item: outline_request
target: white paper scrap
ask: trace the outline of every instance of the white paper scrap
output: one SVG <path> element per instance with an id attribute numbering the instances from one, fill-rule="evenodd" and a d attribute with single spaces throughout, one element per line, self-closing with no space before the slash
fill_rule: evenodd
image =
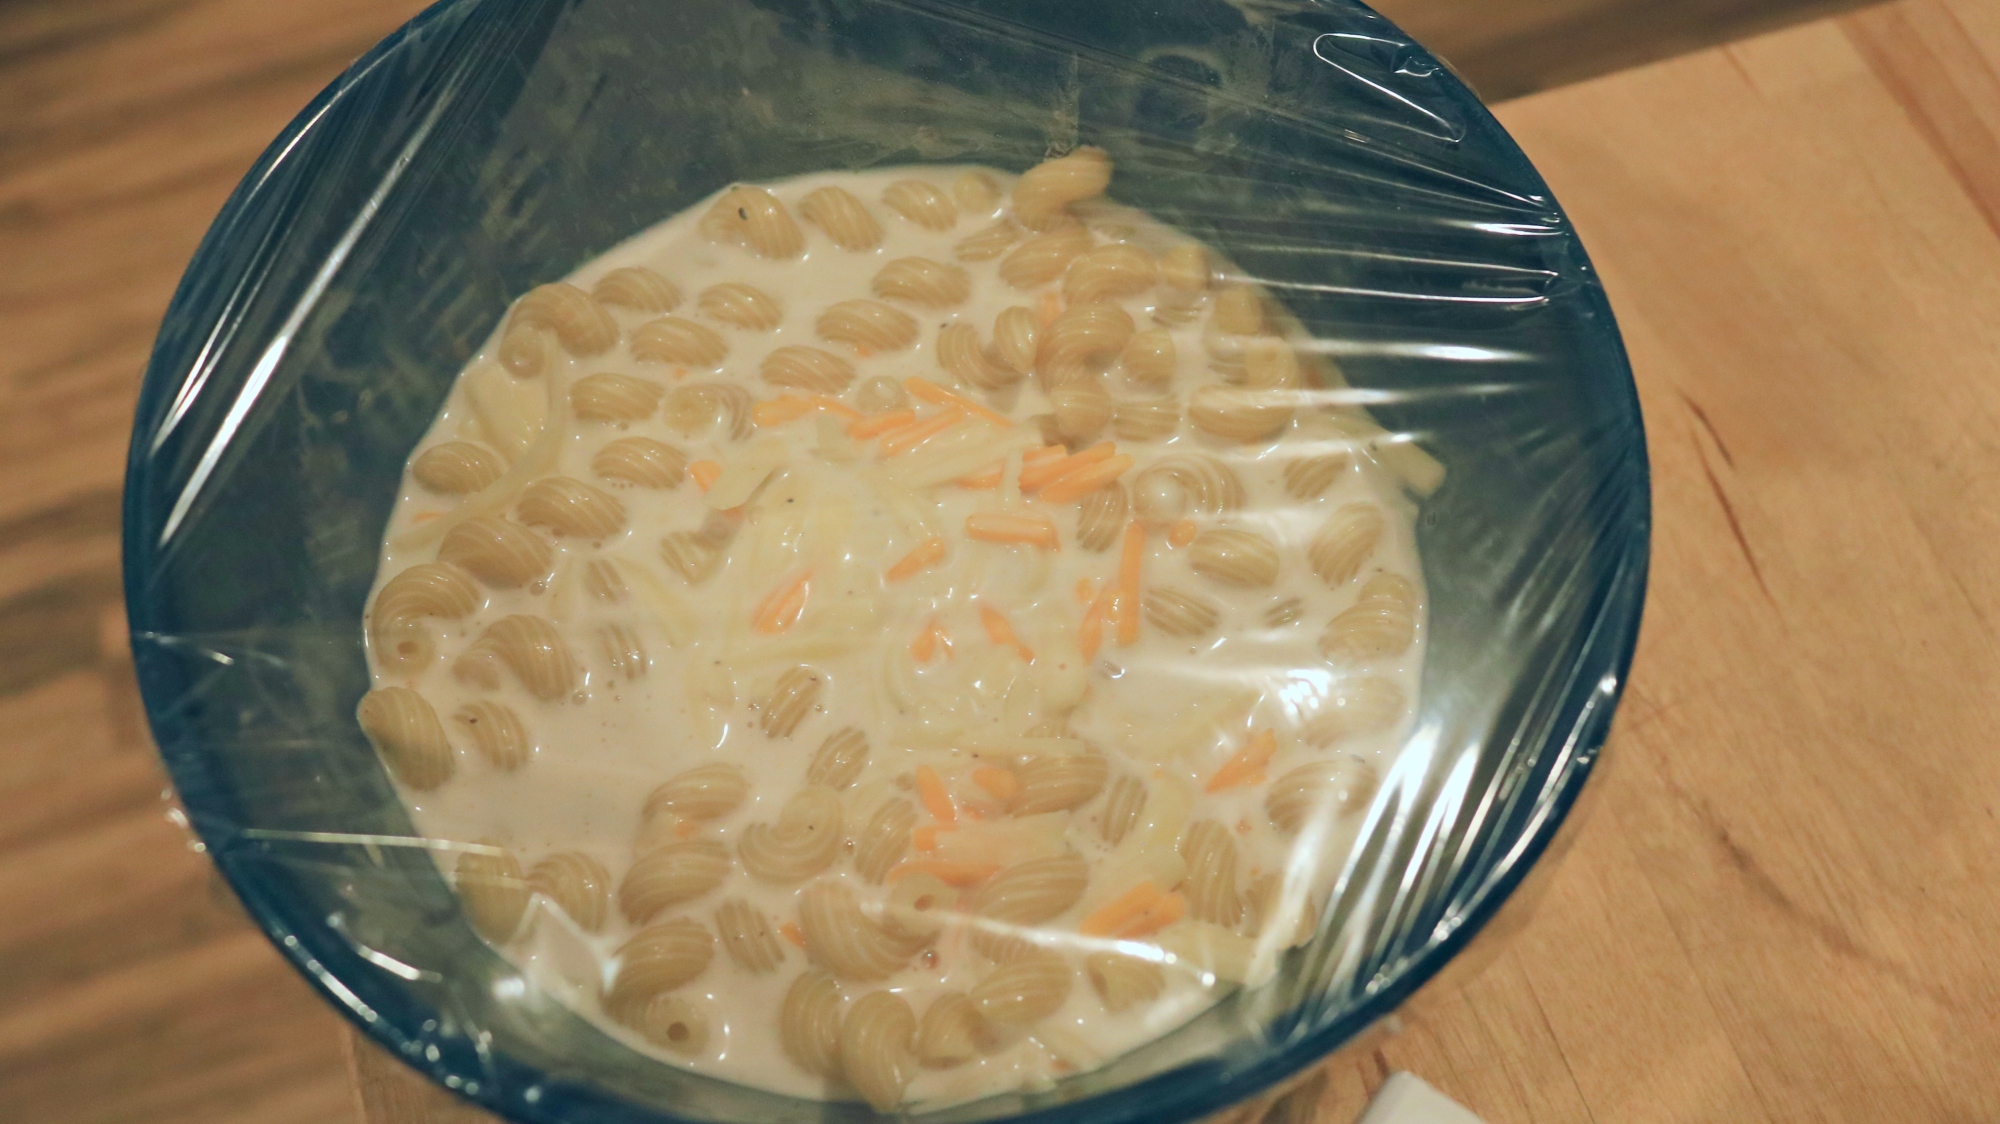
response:
<path id="1" fill-rule="evenodd" d="M 1476 1115 L 1412 1074 L 1401 1072 L 1391 1075 L 1374 1098 L 1357 1124 L 1485 1124 Z"/>

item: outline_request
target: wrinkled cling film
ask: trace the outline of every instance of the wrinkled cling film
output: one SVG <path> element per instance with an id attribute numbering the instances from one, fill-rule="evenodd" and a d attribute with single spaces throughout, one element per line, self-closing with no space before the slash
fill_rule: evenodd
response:
<path id="1" fill-rule="evenodd" d="M 1053 1087 L 910 1114 L 929 1121 L 1190 1119 L 1254 1098 L 1389 1011 L 1469 939 L 1542 853 L 1595 761 L 1629 662 L 1644 582 L 1649 513 L 1643 436 L 1622 350 L 1597 278 L 1548 190 L 1487 113 L 1419 47 L 1358 4 L 1247 0 L 1125 11 L 1118 5 L 775 0 L 459 2 L 442 3 L 361 61 L 299 117 L 246 179 L 204 242 L 163 325 L 139 411 L 127 492 L 127 579 L 135 656 L 151 721 L 194 831 L 279 948 L 377 1040 L 448 1087 L 518 1120 L 818 1120 L 870 1113 L 731 1086 L 640 1057 L 535 988 L 470 931 L 431 851 L 458 843 L 420 839 L 352 715 L 368 683 L 360 619 L 404 463 L 460 370 L 517 297 L 732 182 L 911 164 L 983 164 L 1014 171 L 1086 143 L 1118 162 L 1116 197 L 1213 246 L 1297 316 L 1309 350 L 1345 374 L 1338 405 L 1368 410 L 1393 445 L 1415 445 L 1444 465 L 1443 485 L 1413 501 L 1430 625 L 1417 711 L 1327 901 L 1316 939 L 1179 1031 Z"/>

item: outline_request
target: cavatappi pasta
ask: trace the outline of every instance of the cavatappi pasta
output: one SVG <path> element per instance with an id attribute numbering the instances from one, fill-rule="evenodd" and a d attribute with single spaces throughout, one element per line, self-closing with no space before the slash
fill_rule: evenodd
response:
<path id="1" fill-rule="evenodd" d="M 895 307 L 876 300 L 858 299 L 835 303 L 815 320 L 815 328 L 820 338 L 836 345 L 844 345 L 858 356 L 901 350 L 912 346 L 918 340 L 918 323 L 911 315 Z"/>
<path id="2" fill-rule="evenodd" d="M 887 263 L 874 277 L 872 288 L 877 296 L 931 309 L 949 308 L 964 302 L 970 297 L 971 282 L 967 271 L 962 267 L 919 257 L 904 257 Z"/>
<path id="3" fill-rule="evenodd" d="M 626 310 L 643 313 L 663 313 L 672 311 L 681 303 L 682 295 L 675 285 L 652 269 L 641 266 L 616 268 L 598 279 L 591 292 L 598 304 L 612 310 Z"/>
<path id="4" fill-rule="evenodd" d="M 570 354 L 582 357 L 599 355 L 613 347 L 619 339 L 618 325 L 604 306 L 583 290 L 564 282 L 539 286 L 516 302 L 510 317 L 512 323 L 523 328 L 547 331 L 553 334 Z"/>
<path id="5" fill-rule="evenodd" d="M 478 608 L 485 598 L 474 579 L 463 569 L 448 562 L 417 564 L 386 581 L 375 598 L 368 621 L 372 645 L 383 665 L 407 669 L 424 666 L 434 659 L 436 648 L 431 617 L 438 623 L 460 620 Z"/>
<path id="6" fill-rule="evenodd" d="M 665 387 L 654 381 L 615 373 L 599 373 L 579 379 L 569 390 L 572 411 L 579 420 L 626 424 L 646 418 L 656 409 L 665 393 Z"/>
<path id="7" fill-rule="evenodd" d="M 842 802 L 832 790 L 811 786 L 798 790 L 784 805 L 775 823 L 754 823 L 743 829 L 738 850 L 745 871 L 757 880 L 776 885 L 795 885 L 827 869 L 839 856 L 844 843 Z"/>
<path id="8" fill-rule="evenodd" d="M 634 359 L 641 362 L 668 366 L 685 370 L 717 367 L 729 353 L 729 343 L 717 330 L 693 320 L 669 315 L 648 322 L 635 329 L 629 347 Z"/>
<path id="9" fill-rule="evenodd" d="M 743 898 L 737 897 L 722 901 L 715 915 L 716 929 L 728 953 L 739 966 L 751 972 L 764 973 L 775 971 L 786 959 L 785 948 L 777 931 L 763 911 Z"/>
<path id="10" fill-rule="evenodd" d="M 357 710 L 357 722 L 394 776 L 415 791 L 434 789 L 448 780 L 456 767 L 453 750 L 434 708 L 424 695 L 410 688 L 388 687 L 374 690 L 363 696 Z"/>
<path id="11" fill-rule="evenodd" d="M 628 870 L 620 884 L 618 897 L 621 913 L 635 924 L 642 924 L 671 907 L 706 896 L 720 887 L 730 873 L 731 859 L 728 848 L 713 839 L 691 838 L 655 847 L 639 857 Z"/>
<path id="12" fill-rule="evenodd" d="M 582 852 L 567 851 L 550 854 L 538 861 L 529 874 L 529 886 L 575 924 L 587 931 L 595 932 L 603 928 L 607 914 L 611 876 L 601 861 Z"/>
<path id="13" fill-rule="evenodd" d="M 480 445 L 464 441 L 446 441 L 431 447 L 412 461 L 409 474 L 419 485 L 431 491 L 446 495 L 462 495 L 480 491 L 500 478 L 505 473 L 505 462 L 500 455 Z"/>
<path id="14" fill-rule="evenodd" d="M 1011 221 L 1004 219 L 959 241 L 953 248 L 953 256 L 961 262 L 981 262 L 991 260 L 1002 255 L 1022 237 L 1022 230 Z"/>
<path id="15" fill-rule="evenodd" d="M 828 185 L 808 192 L 800 202 L 800 213 L 808 221 L 818 226 L 840 248 L 853 252 L 863 252 L 874 248 L 882 241 L 883 231 L 879 222 L 866 206 L 850 192 L 837 186 Z"/>
<path id="16" fill-rule="evenodd" d="M 698 302 L 699 311 L 711 319 L 748 331 L 768 331 L 776 328 L 783 318 L 783 309 L 774 298 L 752 286 L 734 282 L 723 282 L 701 292 Z"/>
<path id="17" fill-rule="evenodd" d="M 1428 492 L 1442 470 L 1406 442 L 1384 464 L 1366 415 L 1319 394 L 1324 355 L 1270 290 L 1205 246 L 1117 202 L 1109 158 L 1082 148 L 1021 175 L 948 165 L 735 185 L 513 304 L 412 457 L 365 620 L 375 687 L 357 702 L 357 724 L 407 798 L 474 932 L 514 959 L 526 979 L 658 1061 L 794 1095 L 933 1106 L 1051 1082 L 1174 1030 L 1309 936 L 1413 712 L 1427 626 L 1405 490 Z"/>
<path id="18" fill-rule="evenodd" d="M 608 441 L 593 454 L 590 462 L 592 474 L 614 486 L 626 486 L 655 489 L 676 487 L 684 477 L 687 461 L 686 455 L 673 446 L 652 438 L 634 436 Z"/>
<path id="19" fill-rule="evenodd" d="M 511 773 L 526 764 L 534 749 L 533 741 L 516 711 L 506 704 L 490 699 L 478 699 L 467 703 L 454 714 L 454 721 L 466 742 L 495 769 Z"/>
<path id="20" fill-rule="evenodd" d="M 738 766 L 721 762 L 710 762 L 681 772 L 654 789 L 644 802 L 642 816 L 647 819 L 663 814 L 682 820 L 697 821 L 717 819 L 735 811 L 750 796 L 750 782 Z"/>
<path id="21" fill-rule="evenodd" d="M 908 178 L 892 182 L 882 193 L 882 201 L 897 214 L 910 221 L 934 231 L 949 231 L 957 222 L 957 207 L 949 195 L 935 184 L 923 179 Z"/>
<path id="22" fill-rule="evenodd" d="M 492 942 L 505 943 L 517 932 L 530 903 L 532 891 L 516 857 L 504 849 L 489 844 L 461 853 L 457 858 L 452 882 L 468 920 L 479 934 Z"/>

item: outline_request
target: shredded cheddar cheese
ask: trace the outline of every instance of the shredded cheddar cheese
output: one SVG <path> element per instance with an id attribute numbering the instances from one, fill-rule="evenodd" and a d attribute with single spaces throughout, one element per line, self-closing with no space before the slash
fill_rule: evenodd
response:
<path id="1" fill-rule="evenodd" d="M 992 607 L 981 605 L 979 610 L 982 623 L 988 635 L 995 644 L 1014 649 L 1024 662 L 1033 663 L 1035 656 L 1031 648 L 1021 641 L 1004 615 Z"/>
<path id="2" fill-rule="evenodd" d="M 971 773 L 971 779 L 975 784 L 998 800 L 1004 802 L 1012 800 L 1018 793 L 1020 787 L 1018 778 L 1012 770 L 991 766 L 981 765 L 974 768 Z"/>
<path id="3" fill-rule="evenodd" d="M 966 535 L 973 539 L 986 542 L 1040 546 L 1051 550 L 1059 548 L 1058 532 L 1053 520 L 1047 517 L 990 512 L 969 514 L 966 521 Z"/>
<path id="4" fill-rule="evenodd" d="M 831 413 L 847 422 L 859 422 L 864 416 L 860 411 L 836 398 L 825 395 L 813 395 L 808 400 L 819 409 Z"/>
<path id="5" fill-rule="evenodd" d="M 973 416 L 979 417 L 1003 428 L 1009 428 L 1015 424 L 1012 419 L 979 403 L 922 378 L 913 376 L 905 380 L 904 387 L 914 398 L 934 404 L 953 407 Z"/>
<path id="6" fill-rule="evenodd" d="M 848 428 L 848 435 L 858 440 L 867 440 L 888 432 L 914 424 L 918 418 L 914 410 L 906 408 L 855 421 Z"/>
<path id="7" fill-rule="evenodd" d="M 1119 646 L 1126 647 L 1136 643 L 1139 637 L 1140 609 L 1139 603 L 1141 571 L 1145 544 L 1145 530 L 1143 524 L 1136 520 L 1128 524 L 1124 534 L 1119 571 L 1117 634 Z"/>
<path id="8" fill-rule="evenodd" d="M 1068 456 L 1045 458 L 1037 461 L 1031 466 L 1025 466 L 1020 476 L 1020 486 L 1024 492 L 1033 492 L 1071 472 L 1095 463 L 1112 458 L 1116 452 L 1115 443 L 1105 442 Z"/>
<path id="9" fill-rule="evenodd" d="M 762 635 L 778 635 L 790 629 L 802 614 L 810 593 L 810 571 L 805 571 L 777 587 L 761 602 L 753 615 L 753 629 Z"/>
<path id="10" fill-rule="evenodd" d="M 903 581 L 940 562 L 946 557 L 946 543 L 941 537 L 934 537 L 925 541 L 889 568 L 885 575 L 886 579 L 891 582 Z"/>
<path id="11" fill-rule="evenodd" d="M 1084 918 L 1079 925 L 1079 932 L 1085 936 L 1104 937 L 1116 934 L 1141 917 L 1165 896 L 1150 879 L 1141 882 Z"/>
<path id="12" fill-rule="evenodd" d="M 913 658 L 918 664 L 928 663 L 940 652 L 948 659 L 952 658 L 952 642 L 949 634 L 934 615 L 912 643 L 910 649 Z"/>
<path id="13" fill-rule="evenodd" d="M 1153 934 L 1182 919 L 1186 912 L 1185 900 L 1179 892 L 1165 895 L 1118 931 L 1115 935 L 1122 939 L 1135 939 Z"/>
<path id="14" fill-rule="evenodd" d="M 883 434 L 878 442 L 878 456 L 884 460 L 912 450 L 961 423 L 967 418 L 965 412 L 954 408 L 946 410 L 908 426 Z"/>
<path id="15" fill-rule="evenodd" d="M 898 865 L 888 872 L 887 881 L 894 882 L 915 874 L 928 874 L 950 885 L 964 888 L 978 885 L 997 873 L 1002 868 L 996 863 L 937 860 L 912 860 Z"/>
<path id="16" fill-rule="evenodd" d="M 759 402 L 753 407 L 752 415 L 754 423 L 762 428 L 785 424 L 803 417 L 815 411 L 815 404 L 807 399 L 790 396 L 781 396 L 773 399 Z"/>
<path id="17" fill-rule="evenodd" d="M 1108 587 L 1087 607 L 1079 628 L 1079 648 L 1085 660 L 1094 660 L 1101 649 L 1104 626 L 1110 613 L 1113 599 L 1116 595 L 1115 587 Z"/>
<path id="18" fill-rule="evenodd" d="M 1214 793 L 1245 784 L 1258 782 L 1262 779 L 1264 769 L 1276 752 L 1276 734 L 1268 728 L 1255 734 L 1211 776 L 1205 786 L 1205 792 Z"/>
<path id="19" fill-rule="evenodd" d="M 1053 291 L 1042 293 L 1036 309 L 1036 315 L 1039 326 L 1046 330 L 1062 312 L 1063 306 L 1059 294 Z"/>
<path id="20" fill-rule="evenodd" d="M 1048 503 L 1061 504 L 1074 502 L 1114 481 L 1135 464 L 1135 458 L 1128 454 L 1119 454 L 1102 461 L 1084 466 L 1061 476 L 1042 489 L 1039 497 Z"/>
<path id="21" fill-rule="evenodd" d="M 971 490 L 986 490 L 1000 487 L 1004 479 L 1005 465 L 1004 463 L 981 472 L 958 478 L 954 483 L 961 488 Z"/>
<path id="22" fill-rule="evenodd" d="M 914 784 L 919 797 L 926 809 L 939 824 L 947 826 L 955 825 L 957 820 L 955 807 L 942 781 L 929 765 L 919 765 L 914 772 Z"/>

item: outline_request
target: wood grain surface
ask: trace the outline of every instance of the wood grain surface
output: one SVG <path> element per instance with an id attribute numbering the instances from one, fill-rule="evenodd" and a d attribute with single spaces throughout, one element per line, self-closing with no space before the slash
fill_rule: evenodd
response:
<path id="1" fill-rule="evenodd" d="M 1862 6 L 1869 0 L 1502 0 L 1381 0 L 1371 5 L 1447 61 L 1489 102 L 1501 101 L 1717 45 L 1803 21 L 1822 18 Z"/>
<path id="2" fill-rule="evenodd" d="M 1902 0 L 1510 103 L 1500 113 L 1568 207 L 1606 279 L 1633 354 L 1653 447 L 1658 529 L 1646 634 L 1591 814 L 1527 924 L 1478 977 L 1428 988 L 1393 1029 L 1331 1060 L 1273 1119 L 1345 1124 L 1390 1069 L 1410 1068 L 1499 1123 L 2000 1120 L 2000 899 L 2000 752 L 2000 557 L 2000 377 L 2000 6 L 1980 0 Z M 250 927 L 173 821 L 131 684 L 116 577 L 118 488 L 136 378 L 172 285 L 220 201 L 272 134 L 342 66 L 419 7 L 407 0 L 0 0 L 0 448 L 0 730 L 0 1116 L 33 1124 L 454 1121 L 474 1118 L 364 1044 L 348 1066 L 345 1029 Z M 1536 88 L 1819 7 L 1663 0 L 1407 0 L 1382 6 L 1444 49 L 1489 94 Z"/>
<path id="3" fill-rule="evenodd" d="M 252 927 L 174 822 L 132 682 L 117 575 L 120 485 L 137 381 L 170 291 L 224 197 L 282 125 L 346 64 L 418 8 L 412 0 L 0 0 L 0 343 L 0 600 L 0 1014 L 0 1118 L 31 1124 L 352 1124 L 360 1118 L 341 1048 L 341 1023 Z"/>

